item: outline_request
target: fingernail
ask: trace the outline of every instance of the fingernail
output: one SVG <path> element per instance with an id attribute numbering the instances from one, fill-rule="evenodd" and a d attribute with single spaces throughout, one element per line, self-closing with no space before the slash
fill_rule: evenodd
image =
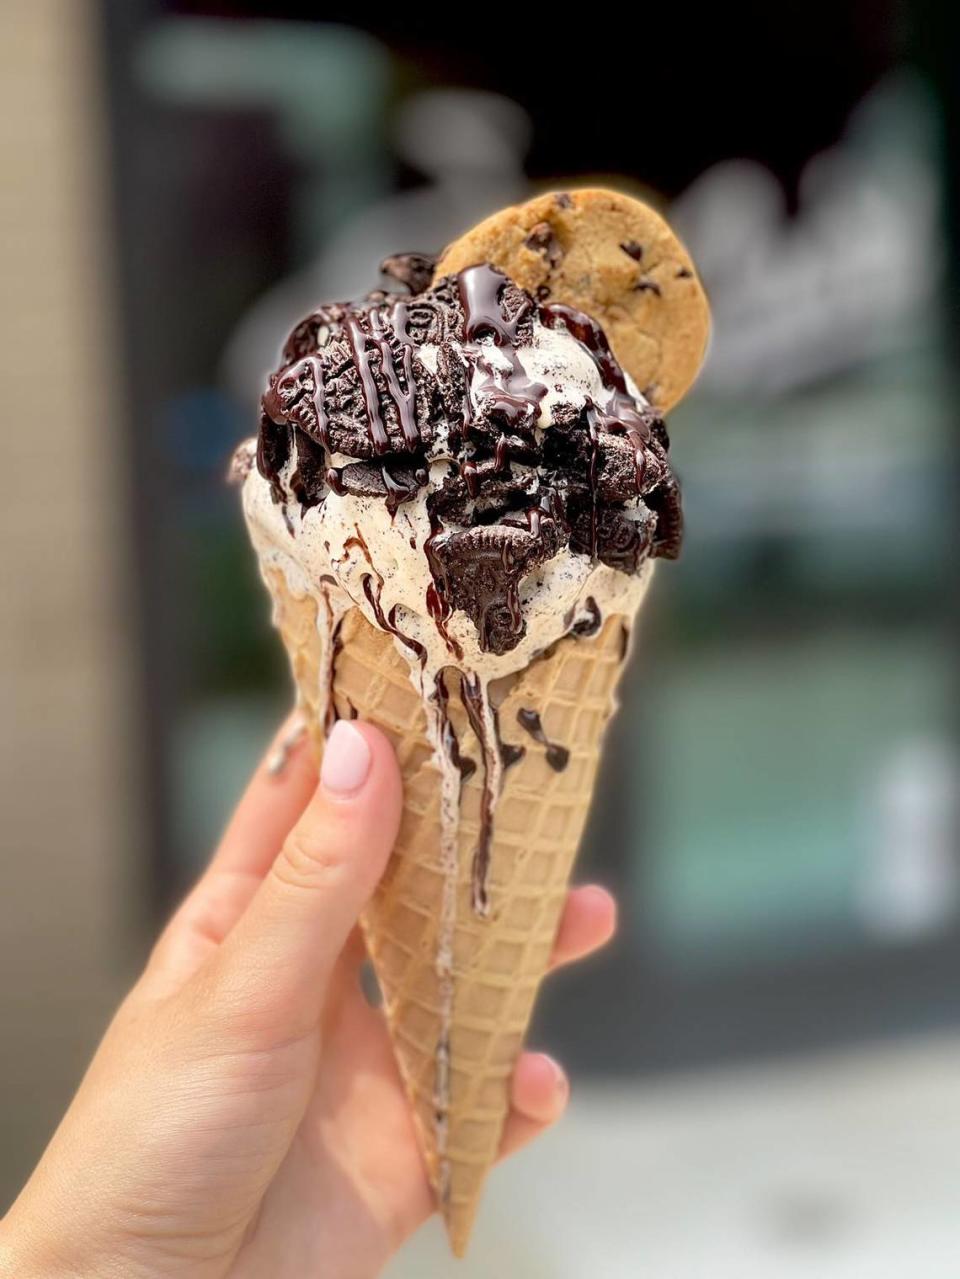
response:
<path id="1" fill-rule="evenodd" d="M 364 735 L 347 720 L 338 720 L 327 739 L 324 751 L 320 777 L 321 783 L 329 793 L 339 796 L 345 796 L 358 791 L 367 778 L 371 763 L 371 752 Z"/>
<path id="2" fill-rule="evenodd" d="M 558 1062 L 548 1054 L 543 1053 L 541 1055 L 546 1063 L 549 1065 L 553 1073 L 553 1086 L 558 1098 L 564 1098 L 569 1091 L 569 1081 L 565 1072 Z"/>

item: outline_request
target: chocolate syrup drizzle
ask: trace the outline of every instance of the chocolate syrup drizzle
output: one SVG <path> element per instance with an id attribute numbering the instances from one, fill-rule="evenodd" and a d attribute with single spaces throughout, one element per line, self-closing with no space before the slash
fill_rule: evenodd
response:
<path id="1" fill-rule="evenodd" d="M 499 791 L 500 776 L 502 769 L 499 741 L 491 741 L 492 715 L 481 678 L 475 673 L 461 674 L 461 699 L 482 751 L 484 775 L 480 817 L 480 829 L 477 846 L 473 855 L 471 879 L 473 910 L 483 918 L 490 912 L 487 884 L 493 828 L 493 814 Z"/>
<path id="2" fill-rule="evenodd" d="M 549 740 L 543 728 L 540 715 L 537 711 L 532 709 L 522 708 L 517 712 L 517 720 L 520 725 L 535 741 L 544 746 L 546 762 L 555 772 L 563 772 L 569 764 L 570 753 L 568 749 Z"/>
<path id="3" fill-rule="evenodd" d="M 501 737 L 499 718 L 499 711 L 495 709 L 493 715 L 497 743 L 503 770 L 504 772 L 521 760 L 526 753 L 526 748 L 520 745 L 508 743 Z"/>
<path id="4" fill-rule="evenodd" d="M 476 761 L 461 754 L 459 742 L 448 711 L 449 697 L 444 678 L 444 672 L 440 671 L 435 678 L 435 692 L 442 724 L 441 733 L 442 744 L 445 753 L 460 773 L 461 783 L 470 778 L 476 771 Z"/>
<path id="5" fill-rule="evenodd" d="M 444 563 L 437 553 L 436 546 L 437 539 L 444 533 L 444 527 L 435 510 L 433 503 L 428 497 L 428 512 L 430 524 L 430 532 L 423 544 L 423 549 L 433 580 L 428 584 L 426 594 L 426 606 L 438 632 L 451 653 L 457 661 L 463 661 L 463 648 L 449 632 L 447 624 L 453 611 L 450 599 L 450 585 L 447 571 Z"/>
<path id="6" fill-rule="evenodd" d="M 341 616 L 330 628 L 330 653 L 326 661 L 326 675 L 327 689 L 324 716 L 324 734 L 328 736 L 339 717 L 334 698 L 335 687 L 336 661 L 343 647 L 343 643 L 341 634 L 343 621 Z M 332 608 L 326 596 L 326 607 L 330 610 L 332 619 Z"/>
<path id="7" fill-rule="evenodd" d="M 465 269 L 456 279 L 464 315 L 464 353 L 468 366 L 473 372 L 471 389 L 473 401 L 485 399 L 489 411 L 510 428 L 531 426 L 538 416 L 540 403 L 548 390 L 545 386 L 530 379 L 525 372 L 517 354 L 517 338 L 522 324 L 530 316 L 535 304 L 527 294 L 512 317 L 506 316 L 500 297 L 510 280 L 487 265 Z M 510 455 L 506 434 L 501 434 L 496 449 L 496 471 L 504 470 Z M 489 337 L 501 359 L 494 359 L 482 340 Z M 466 422 L 467 434 L 474 421 L 472 405 Z"/>
<path id="8" fill-rule="evenodd" d="M 589 316 L 570 307 L 555 303 L 540 307 L 540 320 L 547 327 L 553 329 L 562 324 L 593 358 L 605 387 L 612 395 L 609 405 L 602 408 L 591 401 L 587 408 L 587 422 L 592 444 L 592 452 L 589 481 L 594 504 L 594 522 L 596 506 L 596 461 L 599 430 L 626 435 L 633 446 L 637 494 L 642 494 L 647 468 L 646 451 L 654 435 L 655 413 L 638 411 L 635 400 L 628 390 L 623 372 L 613 355 L 603 329 Z M 594 525 L 592 556 L 596 554 Z"/>
<path id="9" fill-rule="evenodd" d="M 383 579 L 376 573 L 377 584 L 375 589 L 373 583 L 374 574 L 364 574 L 362 581 L 362 588 L 378 624 L 382 630 L 392 635 L 415 655 L 422 671 L 427 662 L 427 650 L 423 644 L 400 630 L 396 623 L 399 605 L 392 606 L 388 614 L 384 614 L 382 604 Z"/>

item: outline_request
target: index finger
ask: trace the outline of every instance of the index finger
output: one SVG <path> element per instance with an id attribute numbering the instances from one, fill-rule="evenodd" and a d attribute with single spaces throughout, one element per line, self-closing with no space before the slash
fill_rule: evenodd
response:
<path id="1" fill-rule="evenodd" d="M 303 714 L 297 709 L 286 719 L 257 767 L 226 828 L 206 873 L 226 871 L 263 877 L 277 855 L 285 837 L 300 818 L 317 785 L 317 768 Z"/>

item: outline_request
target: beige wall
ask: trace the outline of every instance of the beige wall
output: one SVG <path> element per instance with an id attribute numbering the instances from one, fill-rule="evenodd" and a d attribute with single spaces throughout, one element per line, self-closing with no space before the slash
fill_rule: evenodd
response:
<path id="1" fill-rule="evenodd" d="M 0 502 L 0 1160 L 0 1206 L 8 1201 L 43 1144 L 80 1071 L 131 962 L 130 919 L 136 917 L 136 859 L 131 837 L 135 778 L 126 726 L 131 719 L 131 635 L 122 585 L 128 572 L 120 539 L 125 499 L 115 441 L 117 371 L 108 359 L 110 263 L 100 76 L 93 40 L 97 27 L 83 0 L 4 0 L 0 7 L 0 402 L 2 406 L 2 498 Z"/>

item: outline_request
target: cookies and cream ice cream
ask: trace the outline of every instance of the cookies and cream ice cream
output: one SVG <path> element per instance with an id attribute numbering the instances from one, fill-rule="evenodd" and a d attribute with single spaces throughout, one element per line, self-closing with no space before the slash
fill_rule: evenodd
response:
<path id="1" fill-rule="evenodd" d="M 281 569 L 299 589 L 320 594 L 332 635 L 345 608 L 358 607 L 372 624 L 392 633 L 425 697 L 431 697 L 440 670 L 456 666 L 477 691 L 477 714 L 492 722 L 485 687 L 519 669 L 566 634 L 594 631 L 610 612 L 633 618 L 657 558 L 678 554 L 682 525 L 679 490 L 669 463 L 665 425 L 614 360 L 601 329 L 590 317 L 558 304 L 538 303 L 495 269 L 482 264 L 409 294 L 375 293 L 360 303 L 323 307 L 295 328 L 263 398 L 260 434 L 243 491 L 245 514 L 262 563 Z M 417 287 L 408 258 L 387 263 Z M 497 771 L 495 741 L 487 768 Z"/>

